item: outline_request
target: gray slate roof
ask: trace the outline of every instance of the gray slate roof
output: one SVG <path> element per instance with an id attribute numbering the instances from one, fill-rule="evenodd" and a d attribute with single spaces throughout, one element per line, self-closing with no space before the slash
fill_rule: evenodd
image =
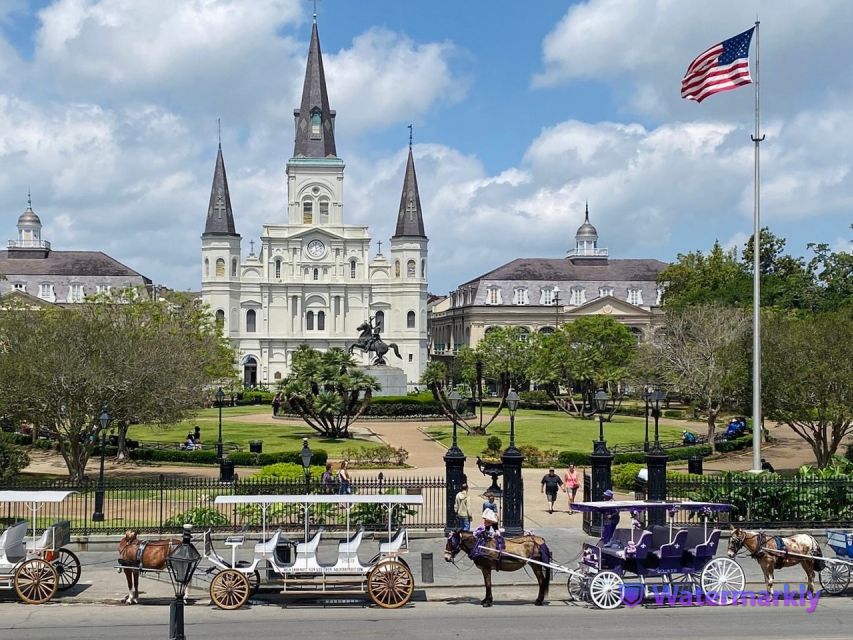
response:
<path id="1" fill-rule="evenodd" d="M 14 251 L 5 250 L 0 252 L 0 273 L 6 276 L 23 275 L 101 276 L 126 276 L 142 278 L 147 282 L 151 281 L 137 272 L 104 253 L 99 251 L 50 251 L 45 258 L 15 258 L 10 256 Z"/>
<path id="2" fill-rule="evenodd" d="M 222 149 L 220 143 L 217 156 L 204 234 L 216 234 L 237 235 L 233 215 Z"/>
<path id="3" fill-rule="evenodd" d="M 537 258 L 518 258 L 466 283 L 468 284 L 482 280 L 517 280 L 557 282 L 566 281 L 655 281 L 659 273 L 668 265 L 664 262 L 653 259 L 619 259 L 579 261 L 575 262 L 567 258 L 559 259 Z"/>
<path id="4" fill-rule="evenodd" d="M 425 233 L 418 187 L 413 156 L 411 145 L 409 151 L 396 228 L 393 238 L 406 237 L 426 237 Z"/>
<path id="5" fill-rule="evenodd" d="M 337 156 L 334 135 L 334 112 L 330 109 L 316 21 L 312 26 L 312 30 L 300 109 L 294 113 L 297 119 L 294 153 L 294 157 L 324 158 Z M 310 119 L 314 109 L 319 110 L 322 124 L 319 137 L 312 137 Z"/>

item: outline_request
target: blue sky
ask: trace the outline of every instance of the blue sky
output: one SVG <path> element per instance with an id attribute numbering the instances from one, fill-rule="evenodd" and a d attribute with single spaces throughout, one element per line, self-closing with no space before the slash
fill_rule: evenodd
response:
<path id="1" fill-rule="evenodd" d="M 590 0 L 583 2 L 320 0 L 319 19 L 331 104 L 337 111 L 338 154 L 347 162 L 344 215 L 347 222 L 370 224 L 373 239 L 385 241 L 392 232 L 403 175 L 408 122 L 415 123 L 415 151 L 431 257 L 430 290 L 440 294 L 515 257 L 561 257 L 570 248 L 588 199 L 592 219 L 612 256 L 673 259 L 678 252 L 708 248 L 716 238 L 727 245 L 742 244 L 752 229 L 752 86 L 715 96 L 700 104 L 679 100 L 679 82 L 688 63 L 702 50 L 751 26 L 757 12 L 762 19 L 763 220 L 799 254 L 808 242 L 826 242 L 849 251 L 853 205 L 853 79 L 844 62 L 852 57 L 853 4 L 842 0 L 770 2 L 721 0 L 713 5 L 661 0 Z M 55 249 L 102 249 L 160 283 L 184 289 L 200 288 L 200 243 L 215 158 L 217 117 L 223 120 L 223 145 L 237 224 L 246 252 L 265 221 L 284 221 L 284 166 L 292 151 L 292 110 L 298 103 L 310 26 L 311 3 L 304 0 L 4 0 L 0 5 L 0 202 L 9 239 L 31 184 L 35 208 Z"/>

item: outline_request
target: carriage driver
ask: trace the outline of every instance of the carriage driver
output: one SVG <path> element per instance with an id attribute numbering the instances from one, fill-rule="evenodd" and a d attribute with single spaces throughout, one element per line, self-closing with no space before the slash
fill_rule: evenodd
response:
<path id="1" fill-rule="evenodd" d="M 500 530 L 498 527 L 498 517 L 495 511 L 487 507 L 482 514 L 483 523 L 482 525 L 484 532 L 493 537 L 500 534 Z"/>
<path id="2" fill-rule="evenodd" d="M 601 542 L 603 547 L 609 547 L 621 517 L 617 508 L 611 511 L 605 511 L 603 516 L 604 520 L 604 526 L 602 532 Z M 613 501 L 614 493 L 610 490 L 606 490 L 603 494 L 604 502 Z"/>

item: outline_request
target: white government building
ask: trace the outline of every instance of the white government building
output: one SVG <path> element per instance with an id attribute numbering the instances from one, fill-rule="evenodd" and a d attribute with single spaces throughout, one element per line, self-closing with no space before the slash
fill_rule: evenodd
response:
<path id="1" fill-rule="evenodd" d="M 418 383 L 427 361 L 427 246 L 411 144 L 394 235 L 390 242 L 390 256 L 369 256 L 371 240 L 367 226 L 344 224 L 343 207 L 344 161 L 337 155 L 335 143 L 335 110 L 330 110 L 316 21 L 312 28 L 301 106 L 294 110 L 295 140 L 293 157 L 287 161 L 287 220 L 263 224 L 260 248 L 243 258 L 240 235 L 236 231 L 221 146 L 218 151 L 205 228 L 202 238 L 202 300 L 208 304 L 237 348 L 242 379 L 246 385 L 274 385 L 289 371 L 294 351 L 304 344 L 322 350 L 350 345 L 359 334 L 356 328 L 372 316 L 381 328 L 384 342 L 397 343 L 402 359 L 389 352 L 387 365 L 403 369 L 410 387 Z M 369 365 L 369 359 L 355 350 L 356 358 Z"/>

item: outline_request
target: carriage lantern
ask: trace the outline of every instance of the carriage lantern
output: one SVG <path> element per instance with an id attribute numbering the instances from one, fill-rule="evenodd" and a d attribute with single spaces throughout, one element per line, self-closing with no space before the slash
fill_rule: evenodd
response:
<path id="1" fill-rule="evenodd" d="M 448 396 L 448 402 L 452 413 L 453 423 L 453 440 L 451 450 L 458 450 L 457 431 L 457 418 L 459 406 L 462 399 L 458 391 L 454 389 Z"/>
<path id="2" fill-rule="evenodd" d="M 191 533 L 192 525 L 186 524 L 183 527 L 183 535 L 181 544 L 169 555 L 166 562 L 168 571 L 175 593 L 175 599 L 170 606 L 170 640 L 185 640 L 184 627 L 184 597 L 188 586 L 201 559 L 200 554 L 191 542 Z"/>
<path id="3" fill-rule="evenodd" d="M 104 473 L 106 440 L 106 432 L 112 416 L 104 409 L 99 418 L 101 430 L 100 457 L 100 466 L 98 484 L 95 496 L 95 508 L 92 517 L 93 522 L 104 522 Z"/>
<path id="4" fill-rule="evenodd" d="M 599 442 L 604 443 L 604 437 L 603 428 L 605 419 L 605 415 L 604 415 L 608 408 L 608 403 L 610 399 L 610 395 L 602 389 L 599 389 L 594 396 L 595 408 L 599 415 L 599 424 L 600 428 L 599 433 Z"/>
<path id="5" fill-rule="evenodd" d="M 312 453 L 308 445 L 308 438 L 303 438 L 303 446 L 300 452 L 300 458 L 306 478 L 307 479 L 309 475 L 309 471 L 313 454 Z"/>

